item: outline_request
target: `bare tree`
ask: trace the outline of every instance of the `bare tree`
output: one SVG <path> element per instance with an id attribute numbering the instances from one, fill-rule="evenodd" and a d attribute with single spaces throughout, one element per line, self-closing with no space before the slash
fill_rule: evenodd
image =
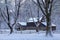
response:
<path id="1" fill-rule="evenodd" d="M 2 16 L 4 20 L 7 24 L 10 29 L 10 35 L 13 31 L 13 29 L 10 23 L 10 15 L 8 10 L 9 10 L 7 3 L 7 0 L 5 0 L 5 3 L 6 7 L 5 5 L 6 11 L 7 16 L 6 16 L 2 14 Z M 6 18 L 6 19 L 5 20 L 5 18 Z"/>
<path id="2" fill-rule="evenodd" d="M 16 12 L 15 13 L 13 13 L 12 17 L 13 15 L 14 23 L 13 24 L 11 24 L 11 16 L 10 16 L 9 7 L 7 2 L 7 0 L 5 0 L 5 4 L 6 5 L 5 8 L 6 8 L 6 13 L 4 11 L 2 11 L 3 13 L 1 13 L 1 14 L 5 22 L 5 21 L 9 28 L 10 28 L 10 35 L 13 32 L 13 28 L 16 25 L 16 23 L 19 17 L 20 6 L 21 7 L 21 5 L 24 4 L 21 2 L 21 0 L 18 0 L 18 5 L 17 5 Z M 8 14 L 6 15 L 6 14 Z M 16 1 L 15 1 L 16 2 Z M 16 6 L 16 5 L 15 5 Z M 14 16 L 15 15 L 15 16 Z"/>
<path id="3" fill-rule="evenodd" d="M 47 22 L 46 31 L 46 35 L 51 34 L 49 35 L 53 35 L 51 33 L 51 16 L 53 3 L 54 0 L 36 0 L 37 2 L 37 4 L 34 0 L 33 2 L 39 7 L 46 18 L 46 24 Z"/>

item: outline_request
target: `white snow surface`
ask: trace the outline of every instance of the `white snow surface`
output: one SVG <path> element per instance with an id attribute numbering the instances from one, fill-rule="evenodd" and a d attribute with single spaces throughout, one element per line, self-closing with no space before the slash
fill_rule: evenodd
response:
<path id="1" fill-rule="evenodd" d="M 12 34 L 9 34 L 9 30 L 6 30 L 6 31 L 5 30 L 2 30 L 5 31 L 6 33 L 3 33 L 2 32 L 0 33 L 0 40 L 60 40 L 60 33 L 52 33 L 53 36 L 51 37 L 51 36 L 47 36 L 45 35 L 46 34 L 45 31 L 39 31 L 39 32 L 36 32 L 36 30 L 25 30 L 25 31 L 17 31 L 19 33 L 13 32 Z M 7 31 L 7 32 L 6 31 Z"/>
<path id="2" fill-rule="evenodd" d="M 47 25 L 46 22 L 42 22 L 42 24 Z M 52 23 L 51 26 L 56 26 L 56 25 Z"/>
<path id="3" fill-rule="evenodd" d="M 29 17 L 28 22 L 37 22 L 37 18 L 30 18 Z"/>
<path id="4" fill-rule="evenodd" d="M 53 37 L 49 36 L 46 37 L 44 33 L 38 34 L 39 33 L 27 34 L 16 34 L 12 33 L 14 34 L 0 34 L 0 40 L 60 40 L 60 34 L 53 34 Z"/>
<path id="5" fill-rule="evenodd" d="M 37 22 L 38 20 L 37 19 L 39 18 L 30 18 L 29 17 L 28 22 Z M 41 20 L 43 18 L 41 17 L 38 19 Z"/>
<path id="6" fill-rule="evenodd" d="M 27 23 L 25 22 L 17 22 L 22 25 L 27 25 Z"/>

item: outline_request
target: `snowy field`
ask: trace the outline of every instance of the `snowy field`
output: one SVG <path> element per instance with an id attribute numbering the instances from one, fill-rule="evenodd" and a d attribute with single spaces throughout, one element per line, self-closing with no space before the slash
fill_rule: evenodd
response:
<path id="1" fill-rule="evenodd" d="M 13 32 L 12 34 L 9 34 L 9 30 L 6 31 L 4 30 L 1 31 L 0 33 L 0 40 L 60 40 L 60 33 L 56 33 L 54 32 L 52 37 L 51 36 L 48 36 L 46 38 L 45 31 L 39 31 L 39 32 L 36 32 L 35 30 L 15 31 L 15 32 Z M 3 31 L 3 32 L 2 31 Z M 5 31 L 5 32 L 4 31 Z"/>
<path id="2" fill-rule="evenodd" d="M 0 40 L 60 40 L 60 34 L 53 34 L 53 37 L 47 36 L 46 38 L 45 33 L 37 34 L 39 33 L 27 34 L 16 34 L 12 33 L 14 34 L 0 34 Z"/>

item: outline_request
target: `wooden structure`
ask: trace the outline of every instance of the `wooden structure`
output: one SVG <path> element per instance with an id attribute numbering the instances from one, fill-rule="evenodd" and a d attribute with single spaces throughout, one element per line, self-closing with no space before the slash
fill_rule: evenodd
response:
<path id="1" fill-rule="evenodd" d="M 40 23 L 39 21 L 39 26 L 37 28 L 36 23 L 37 25 L 38 21 L 36 18 L 31 18 L 27 21 L 29 22 L 18 22 L 17 25 L 19 24 L 20 25 L 15 27 L 18 27 L 14 29 L 21 30 L 46 30 L 46 25 L 47 25 L 45 21 L 41 21 L 43 20 L 43 17 L 42 17 L 39 19 Z M 52 31 L 56 30 L 56 25 L 54 24 L 52 24 L 50 28 L 52 28 Z"/>
<path id="2" fill-rule="evenodd" d="M 15 29 L 20 30 L 37 30 L 35 29 L 42 30 L 46 30 L 46 26 L 45 22 L 40 23 L 40 24 L 37 28 L 34 22 L 29 22 L 27 23 L 25 24 L 27 25 L 21 25 L 21 24 Z M 56 30 L 56 25 L 52 24 L 51 29 L 52 27 L 52 31 Z"/>

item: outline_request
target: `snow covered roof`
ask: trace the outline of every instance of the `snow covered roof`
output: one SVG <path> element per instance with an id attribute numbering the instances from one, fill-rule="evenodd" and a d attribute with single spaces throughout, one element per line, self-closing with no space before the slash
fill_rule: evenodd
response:
<path id="1" fill-rule="evenodd" d="M 20 24 L 25 26 L 26 25 L 28 24 L 25 22 L 17 22 Z"/>
<path id="2" fill-rule="evenodd" d="M 39 18 L 29 18 L 27 22 L 37 22 L 38 20 L 37 19 Z M 43 18 L 41 17 L 38 19 L 41 20 Z"/>
<path id="3" fill-rule="evenodd" d="M 37 22 L 37 18 L 30 18 L 29 17 L 28 22 Z"/>
<path id="4" fill-rule="evenodd" d="M 42 22 L 42 24 L 47 25 L 46 22 Z M 51 26 L 56 26 L 56 25 L 52 23 Z"/>

